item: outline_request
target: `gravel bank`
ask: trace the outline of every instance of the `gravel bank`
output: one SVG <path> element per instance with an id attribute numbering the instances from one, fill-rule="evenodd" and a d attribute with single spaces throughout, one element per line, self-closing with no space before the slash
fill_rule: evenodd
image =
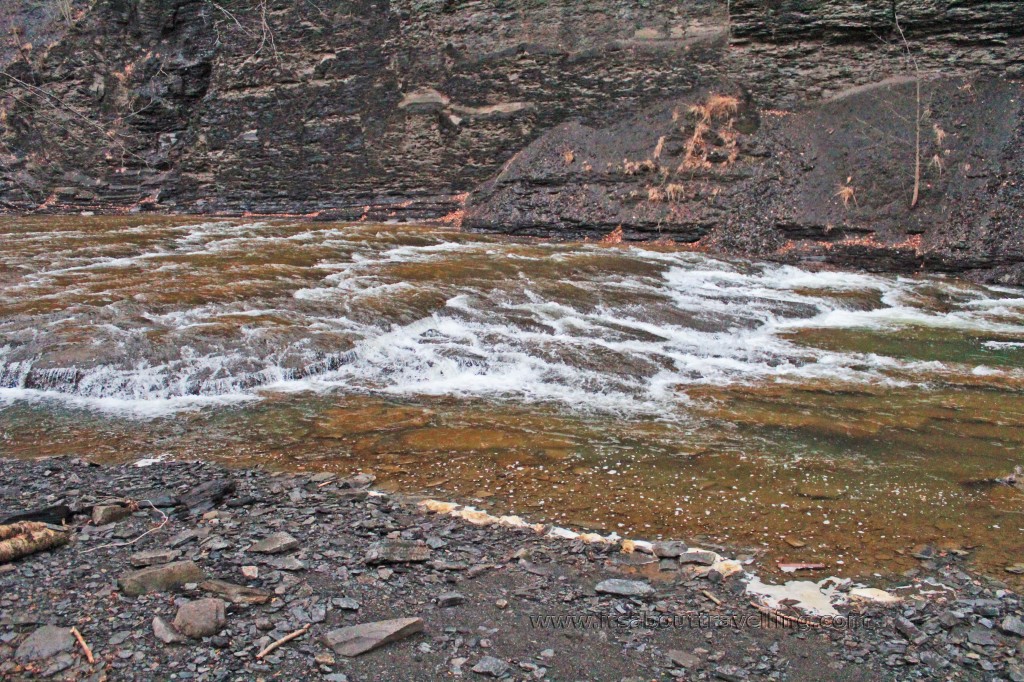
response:
<path id="1" fill-rule="evenodd" d="M 146 467 L 102 467 L 74 458 L 32 461 L 0 460 L 0 517 L 61 503 L 77 511 L 71 543 L 0 566 L 0 679 L 147 680 L 436 680 L 440 679 L 575 680 L 767 679 L 792 680 L 1024 679 L 1020 663 L 1024 625 L 1020 598 L 1000 583 L 964 572 L 955 556 L 931 558 L 899 594 L 904 601 L 890 606 L 851 600 L 837 607 L 849 619 L 847 627 L 767 626 L 768 617 L 751 605 L 744 575 L 721 576 L 699 551 L 661 558 L 611 545 L 552 538 L 532 530 L 479 525 L 424 510 L 413 500 L 367 491 L 370 480 L 232 470 L 201 462 L 164 462 Z M 298 635 L 259 658 L 260 652 L 294 632 Z M 95 662 L 90 664 L 72 626 L 91 649 Z M 688 549 L 681 545 L 659 553 L 673 555 Z"/>

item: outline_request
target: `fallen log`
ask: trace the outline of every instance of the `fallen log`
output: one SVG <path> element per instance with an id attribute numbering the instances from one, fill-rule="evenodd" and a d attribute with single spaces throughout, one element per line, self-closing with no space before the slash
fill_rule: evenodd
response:
<path id="1" fill-rule="evenodd" d="M 0 526 L 0 564 L 7 563 L 31 554 L 63 545 L 69 541 L 70 533 L 39 522 L 28 521 Z"/>

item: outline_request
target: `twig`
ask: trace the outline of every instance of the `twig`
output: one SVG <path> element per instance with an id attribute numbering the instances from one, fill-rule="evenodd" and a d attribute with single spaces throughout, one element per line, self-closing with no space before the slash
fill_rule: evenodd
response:
<path id="1" fill-rule="evenodd" d="M 118 543 L 110 543 L 85 550 L 85 553 L 91 552 L 106 548 L 113 548 L 129 546 L 137 542 L 148 535 L 162 529 L 170 520 L 166 513 L 160 509 L 155 507 L 150 500 L 147 499 L 135 504 L 140 507 L 142 502 L 148 502 L 151 508 L 160 513 L 163 518 L 160 524 L 143 533 L 137 537 L 129 541 Z"/>
<path id="2" fill-rule="evenodd" d="M 750 604 L 755 608 L 765 614 L 785 620 L 787 620 L 812 627 L 821 627 L 821 624 L 794 616 L 784 614 L 778 611 L 751 601 Z"/>
<path id="3" fill-rule="evenodd" d="M 707 590 L 702 590 L 702 594 L 716 604 L 716 605 L 721 606 L 723 602 L 719 599 L 713 594 Z"/>
<path id="4" fill-rule="evenodd" d="M 74 636 L 82 649 L 89 664 L 95 664 L 95 659 L 91 650 L 77 627 L 71 627 L 70 631 Z"/>
<path id="5" fill-rule="evenodd" d="M 266 647 L 256 655 L 256 659 L 261 659 L 282 645 L 305 634 L 310 629 L 311 625 L 308 623 L 301 628 L 277 640 Z"/>
<path id="6" fill-rule="evenodd" d="M 921 180 L 921 121 L 922 117 L 921 110 L 921 74 L 918 64 L 899 22 L 897 15 L 894 10 L 893 18 L 895 26 L 899 34 L 915 72 L 916 99 L 915 122 L 915 164 L 913 196 L 910 205 L 911 211 L 918 205 Z"/>

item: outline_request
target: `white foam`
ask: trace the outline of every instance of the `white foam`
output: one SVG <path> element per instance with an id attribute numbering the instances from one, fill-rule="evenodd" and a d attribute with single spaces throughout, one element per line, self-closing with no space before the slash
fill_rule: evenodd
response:
<path id="1" fill-rule="evenodd" d="M 56 273 L 74 281 L 60 294 L 40 294 L 54 299 L 76 289 L 74 280 L 99 267 L 130 267 L 164 255 L 271 251 L 287 241 L 289 248 L 331 248 L 338 258 L 315 265 L 324 275 L 318 282 L 302 279 L 274 299 L 242 300 L 171 309 L 116 303 L 0 325 L 10 340 L 41 351 L 28 353 L 12 343 L 0 350 L 0 374 L 8 400 L 54 398 L 85 401 L 104 410 L 139 412 L 249 399 L 266 390 L 369 391 L 401 395 L 441 395 L 551 402 L 576 410 L 661 414 L 686 405 L 688 386 L 819 380 L 892 384 L 923 383 L 952 374 L 1021 375 L 996 363 L 969 366 L 822 349 L 793 340 L 804 329 L 867 330 L 886 334 L 917 326 L 966 335 L 999 334 L 1000 340 L 983 342 L 988 349 L 1024 347 L 1024 299 L 1018 289 L 976 286 L 943 279 L 892 277 L 717 260 L 698 254 L 655 251 L 638 247 L 610 250 L 594 245 L 517 245 L 415 232 L 417 244 L 400 243 L 409 228 L 392 231 L 374 227 L 312 229 L 296 233 L 278 232 L 273 223 L 216 222 L 168 228 L 168 242 L 150 242 L 136 254 L 64 256 L 25 279 L 39 281 Z M 83 321 L 92 326 L 87 341 L 113 358 L 105 365 L 63 368 L 77 377 L 49 389 L 27 388 L 26 376 L 46 354 L 49 335 Z M 510 266 L 515 274 L 499 279 L 445 278 L 447 262 Z M 412 283 L 392 275 L 390 267 L 406 263 L 436 264 L 437 277 Z M 427 301 L 446 300 L 441 307 L 415 308 L 405 302 L 422 293 Z M 610 268 L 607 274 L 592 266 L 595 258 L 638 267 Z M 4 291 L 6 301 L 34 294 L 17 289 L 24 281 Z M 580 266 L 587 275 L 582 281 L 558 281 L 557 276 L 575 276 Z M 232 336 L 223 333 L 226 318 L 238 317 Z M 943 306 L 928 306 L 935 291 L 941 292 Z M 184 261 L 161 276 L 189 271 Z M 287 319 L 287 326 L 260 319 L 263 315 Z"/>

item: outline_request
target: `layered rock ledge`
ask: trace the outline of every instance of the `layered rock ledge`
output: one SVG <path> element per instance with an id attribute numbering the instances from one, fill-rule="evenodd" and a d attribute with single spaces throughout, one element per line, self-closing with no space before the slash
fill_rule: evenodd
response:
<path id="1" fill-rule="evenodd" d="M 1020 155 L 1024 6 L 1017 2 L 732 0 L 551 1 L 369 0 L 325 7 L 315 3 L 178 0 L 71 2 L 67 17 L 32 0 L 11 0 L 0 27 L 15 38 L 1 48 L 0 206 L 9 212 L 158 210 L 164 212 L 290 214 L 340 220 L 461 220 L 476 229 L 567 238 L 622 230 L 623 239 L 669 238 L 721 253 L 902 271 L 937 270 L 1014 284 L 1024 283 Z M 743 101 L 744 119 L 715 121 L 708 139 L 712 167 L 679 164 L 680 148 L 694 140 L 689 108 L 730 92 Z M 917 157 L 921 162 L 919 201 L 911 211 Z"/>

